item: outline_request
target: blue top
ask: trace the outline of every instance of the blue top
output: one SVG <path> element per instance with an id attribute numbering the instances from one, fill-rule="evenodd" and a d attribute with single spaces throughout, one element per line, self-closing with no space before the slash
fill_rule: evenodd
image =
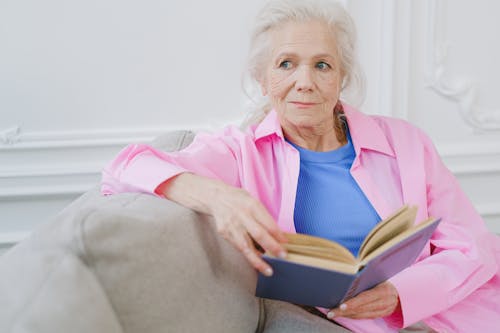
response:
<path id="1" fill-rule="evenodd" d="M 318 152 L 305 149 L 290 142 L 300 153 L 300 168 L 294 214 L 294 224 L 297 232 L 321 237 L 336 241 L 346 247 L 356 256 L 364 238 L 369 232 L 381 219 L 349 172 L 356 154 L 349 134 L 347 134 L 348 143 L 338 149 L 326 152 Z"/>

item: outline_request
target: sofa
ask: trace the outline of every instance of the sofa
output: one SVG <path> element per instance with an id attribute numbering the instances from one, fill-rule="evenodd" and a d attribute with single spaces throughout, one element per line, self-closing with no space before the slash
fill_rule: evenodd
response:
<path id="1" fill-rule="evenodd" d="M 7 333 L 34 332 L 58 333 L 102 332 L 111 333 L 134 332 L 268 332 L 343 332 L 331 323 L 294 305 L 277 301 L 264 300 L 253 297 L 257 275 L 241 254 L 214 231 L 212 217 L 196 213 L 167 200 L 146 194 L 130 193 L 102 197 L 98 184 L 33 232 L 29 238 L 19 243 L 0 257 L 0 332 Z M 152 144 L 167 151 L 177 150 L 187 145 L 193 139 L 193 133 L 188 131 L 175 131 L 160 137 Z"/>

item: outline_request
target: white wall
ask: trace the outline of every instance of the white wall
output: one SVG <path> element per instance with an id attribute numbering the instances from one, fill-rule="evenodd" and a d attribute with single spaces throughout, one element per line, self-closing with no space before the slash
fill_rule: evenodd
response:
<path id="1" fill-rule="evenodd" d="M 95 0 L 72 2 L 60 0 L 5 0 L 0 3 L 0 245 L 5 247 L 23 237 L 36 225 L 46 221 L 74 198 L 98 183 L 100 169 L 121 147 L 130 142 L 147 141 L 158 134 L 171 129 L 219 127 L 242 118 L 244 97 L 241 90 L 240 79 L 252 19 L 264 0 L 252 1 L 212 0 L 171 1 L 147 0 L 141 1 Z M 500 103 L 496 98 L 496 79 L 500 73 L 500 46 L 495 39 L 500 31 L 500 23 L 494 19 L 500 4 L 490 0 L 462 1 L 430 0 L 346 0 L 347 5 L 357 21 L 360 39 L 360 56 L 368 78 L 368 96 L 363 108 L 364 112 L 391 115 L 408 119 L 425 130 L 434 140 L 445 161 L 456 175 L 492 230 L 500 233 Z M 447 57 L 440 56 L 447 50 Z"/>

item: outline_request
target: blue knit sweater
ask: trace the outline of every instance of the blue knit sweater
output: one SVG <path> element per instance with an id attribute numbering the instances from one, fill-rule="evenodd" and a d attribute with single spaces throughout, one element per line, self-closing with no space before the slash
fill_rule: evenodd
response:
<path id="1" fill-rule="evenodd" d="M 294 223 L 297 232 L 318 236 L 336 241 L 350 250 L 354 255 L 358 254 L 359 248 L 364 238 L 373 227 L 381 220 L 381 219 L 349 172 L 355 156 L 355 151 L 349 134 L 348 143 L 336 150 L 325 152 L 318 152 L 305 149 L 291 143 L 300 152 L 300 169 L 294 214 Z"/>

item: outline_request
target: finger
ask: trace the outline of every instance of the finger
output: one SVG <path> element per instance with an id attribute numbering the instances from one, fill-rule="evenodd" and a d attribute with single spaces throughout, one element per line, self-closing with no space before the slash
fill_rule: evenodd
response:
<path id="1" fill-rule="evenodd" d="M 374 311 L 384 311 L 388 308 L 394 307 L 398 302 L 398 297 L 397 290 L 389 283 L 382 283 L 371 289 L 365 291 L 341 304 L 340 306 L 332 310 L 337 314 L 348 316 L 355 313 L 357 314 L 373 312 Z"/>
<path id="2" fill-rule="evenodd" d="M 361 308 L 359 308 L 355 311 L 342 311 L 337 315 L 339 316 L 353 318 L 353 319 L 370 318 L 383 317 L 391 314 L 395 309 L 395 302 L 386 300 L 380 300 L 380 301 L 367 304 Z"/>
<path id="3" fill-rule="evenodd" d="M 269 234 L 279 242 L 284 243 L 288 241 L 285 235 L 282 230 L 280 230 L 277 224 L 274 219 L 269 213 L 265 207 L 260 202 L 256 201 L 255 206 L 253 210 L 253 215 L 257 222 L 265 228 Z"/>
<path id="4" fill-rule="evenodd" d="M 344 302 L 347 308 L 353 309 L 354 308 L 359 308 L 366 304 L 370 304 L 371 303 L 376 302 L 382 299 L 387 298 L 397 297 L 397 291 L 392 289 L 392 286 L 385 282 L 376 286 L 371 289 L 364 291 L 356 296 Z"/>
<path id="5" fill-rule="evenodd" d="M 286 251 L 282 245 L 261 225 L 249 218 L 245 218 L 243 221 L 244 226 L 247 230 L 248 234 L 265 250 L 279 257 L 284 258 L 286 257 Z"/>
<path id="6" fill-rule="evenodd" d="M 339 314 L 341 316 L 349 317 L 354 318 L 354 317 L 359 318 L 367 318 L 374 314 L 378 316 L 387 315 L 391 313 L 390 308 L 392 311 L 392 304 L 394 303 L 387 300 L 379 300 L 374 302 L 366 304 L 356 309 L 351 309 L 347 308 L 347 309 L 343 311 L 341 310 Z"/>
<path id="7" fill-rule="evenodd" d="M 373 318 L 374 315 L 379 317 L 384 316 L 391 314 L 396 308 L 398 303 L 398 298 L 392 295 L 387 296 L 373 299 L 368 302 L 355 305 L 347 302 L 342 304 L 338 307 L 331 310 L 336 316 L 346 317 L 359 319 L 360 318 Z"/>
<path id="8" fill-rule="evenodd" d="M 355 311 L 343 311 L 337 308 L 333 309 L 327 313 L 327 318 L 332 319 L 338 317 L 342 317 L 355 319 L 370 318 L 385 316 L 385 311 L 380 309 L 368 309 L 366 308 L 362 309 L 358 309 Z"/>
<path id="9" fill-rule="evenodd" d="M 246 231 L 241 228 L 234 228 L 229 231 L 229 240 L 246 258 L 253 267 L 257 270 L 263 274 L 267 276 L 271 276 L 273 272 L 271 267 L 262 259 L 259 253 L 255 248 L 251 240 Z"/>

